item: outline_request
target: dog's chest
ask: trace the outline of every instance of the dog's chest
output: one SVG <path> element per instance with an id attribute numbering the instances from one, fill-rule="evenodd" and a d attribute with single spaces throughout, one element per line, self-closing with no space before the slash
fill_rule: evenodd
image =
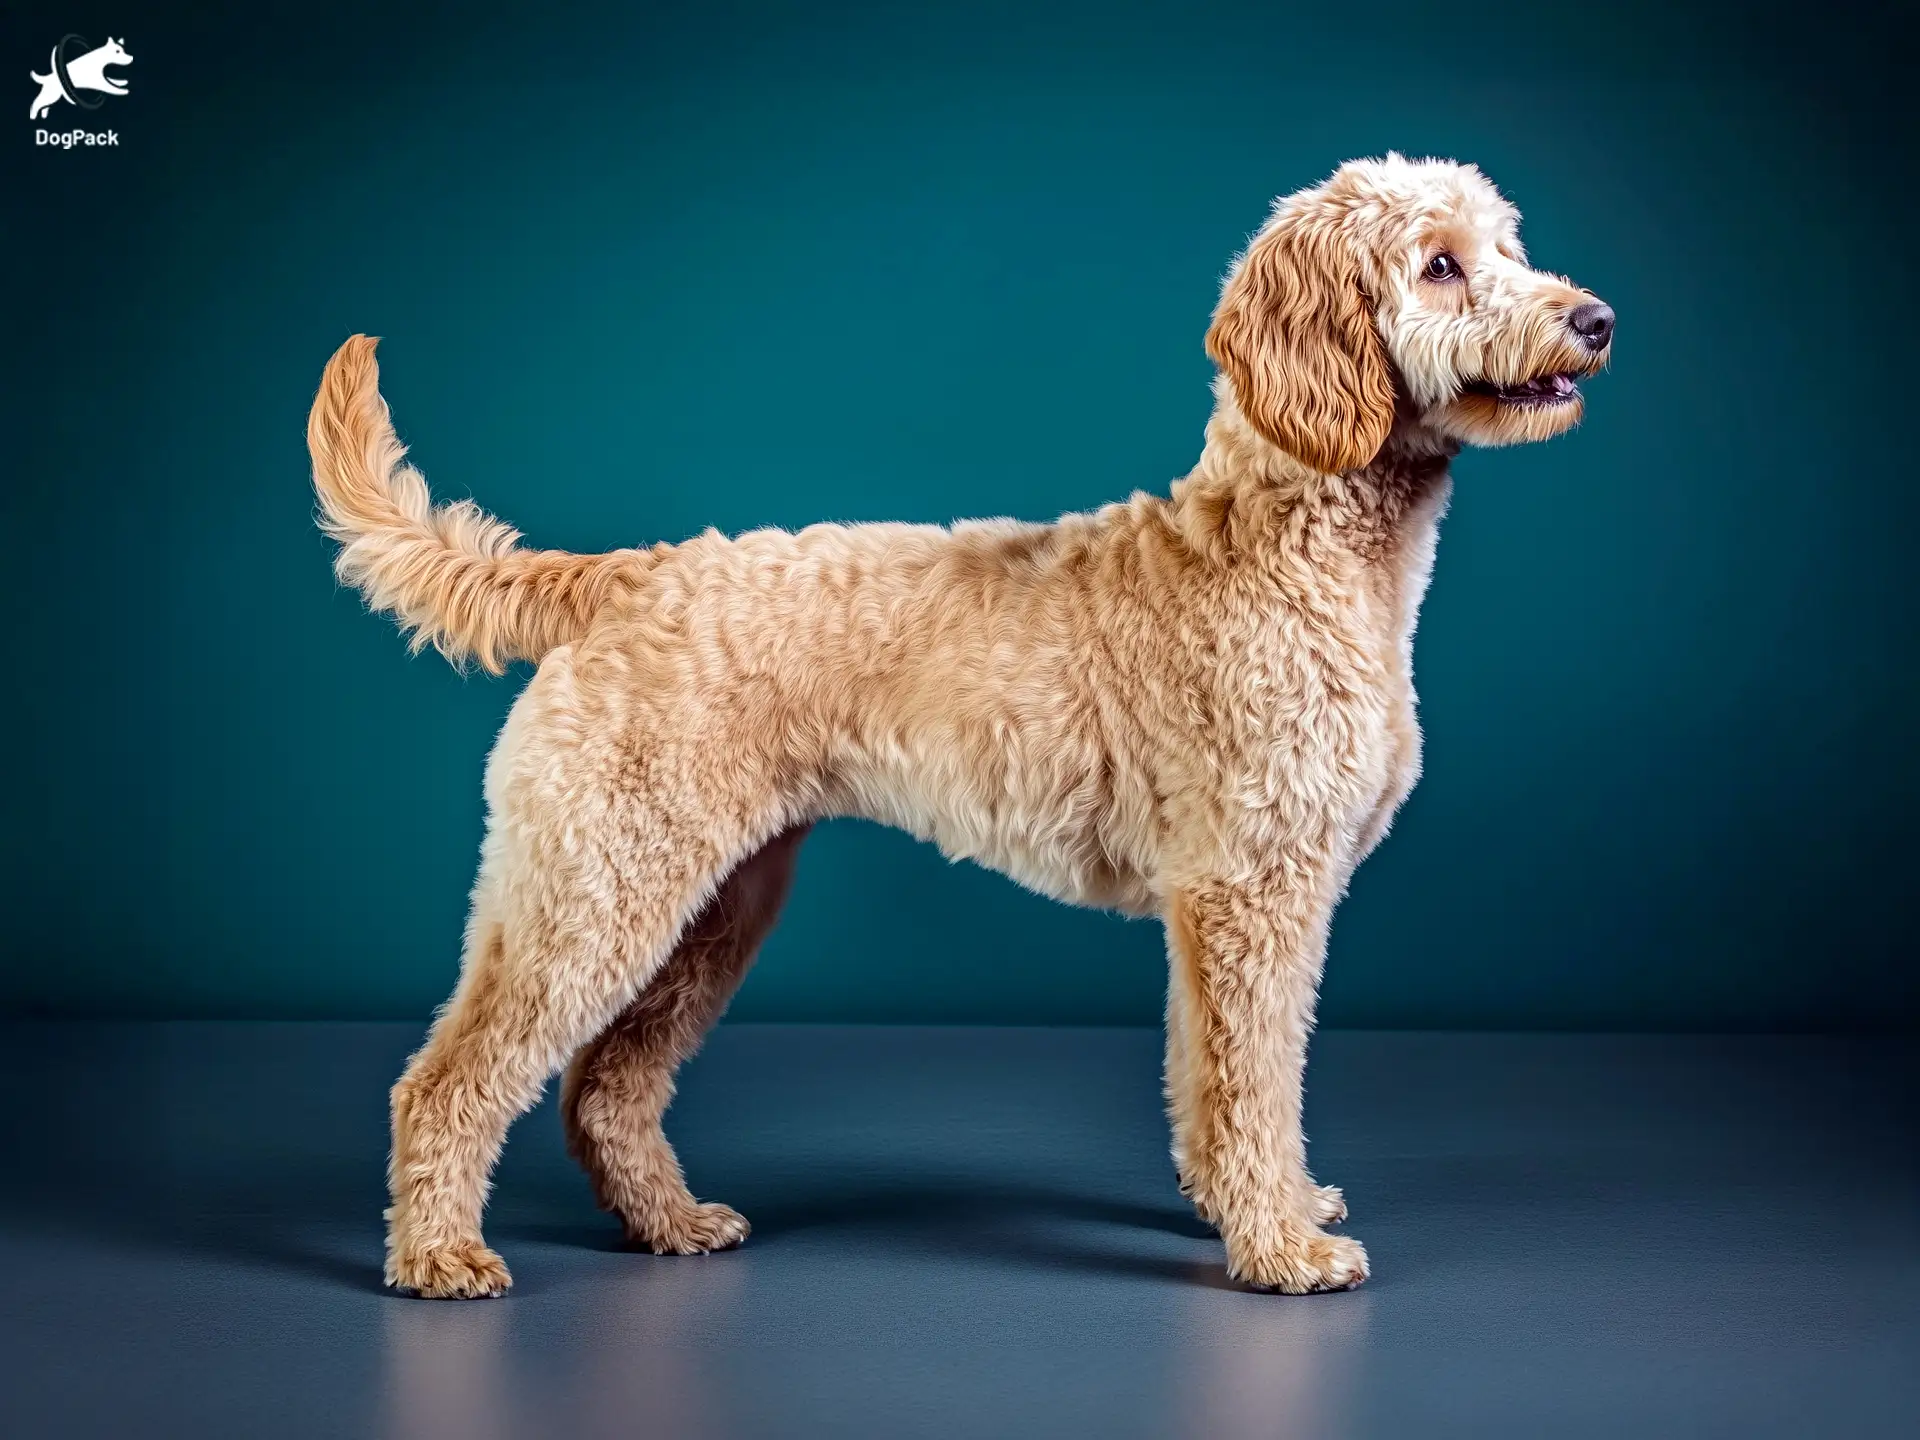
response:
<path id="1" fill-rule="evenodd" d="M 1398 681 L 1395 693 L 1407 706 L 1412 704 L 1412 649 L 1420 609 L 1430 583 L 1440 523 L 1451 495 L 1450 481 L 1444 472 L 1417 491 L 1386 532 L 1376 552 L 1370 555 L 1365 570 L 1373 644 Z"/>
<path id="2" fill-rule="evenodd" d="M 1421 764 L 1421 738 L 1413 678 L 1413 646 L 1419 615 L 1431 579 L 1440 522 L 1450 497 L 1450 481 L 1444 472 L 1416 491 L 1367 567 L 1369 631 L 1382 687 L 1384 726 L 1378 772 L 1379 788 L 1362 828 L 1375 838 L 1417 778 Z"/>
<path id="3" fill-rule="evenodd" d="M 1397 805 L 1419 770 L 1420 748 L 1412 675 L 1413 634 L 1431 574 L 1438 526 L 1449 492 L 1444 475 L 1415 494 L 1401 511 L 1348 553 L 1357 564 L 1314 566 L 1315 589 L 1275 598 L 1243 638 L 1244 656 L 1227 697 L 1234 722 L 1223 739 L 1240 753 L 1225 758 L 1228 772 L 1239 777 L 1232 798 L 1258 825 L 1286 827 L 1291 816 L 1305 823 L 1330 811 L 1358 836 L 1372 828 L 1381 811 Z"/>

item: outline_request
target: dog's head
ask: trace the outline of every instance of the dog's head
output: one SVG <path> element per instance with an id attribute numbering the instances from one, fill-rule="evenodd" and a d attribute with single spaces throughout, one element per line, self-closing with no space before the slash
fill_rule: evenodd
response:
<path id="1" fill-rule="evenodd" d="M 1529 267 L 1518 237 L 1518 213 L 1476 168 L 1394 155 L 1346 164 L 1323 184 L 1282 199 L 1228 274 L 1206 343 L 1246 421 L 1264 438 L 1314 469 L 1333 474 L 1365 466 L 1385 444 L 1398 416 L 1452 441 L 1493 446 L 1549 438 L 1577 424 L 1585 404 L 1577 382 L 1606 364 L 1613 332 L 1613 310 L 1564 278 Z"/>

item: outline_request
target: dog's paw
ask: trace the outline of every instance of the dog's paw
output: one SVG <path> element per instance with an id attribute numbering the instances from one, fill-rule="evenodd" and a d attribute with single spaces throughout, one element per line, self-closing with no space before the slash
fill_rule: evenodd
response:
<path id="1" fill-rule="evenodd" d="M 1205 1189 L 1189 1169 L 1183 1166 L 1177 1170 L 1177 1183 L 1181 1194 L 1189 1200 L 1199 1218 L 1204 1222 L 1217 1228 L 1219 1224 L 1218 1214 L 1208 1197 Z"/>
<path id="2" fill-rule="evenodd" d="M 748 1237 L 751 1228 L 746 1218 L 730 1207 L 716 1202 L 691 1204 L 674 1210 L 664 1221 L 651 1224 L 644 1234 L 629 1228 L 629 1240 L 658 1254 L 693 1255 L 734 1248 Z"/>
<path id="3" fill-rule="evenodd" d="M 510 1274 L 501 1257 L 478 1241 L 446 1245 L 412 1247 L 389 1255 L 385 1273 L 386 1284 L 402 1295 L 430 1299 L 462 1299 L 497 1298 L 506 1294 L 512 1283 Z"/>
<path id="4" fill-rule="evenodd" d="M 1366 1251 L 1360 1243 L 1348 1237 L 1327 1235 L 1316 1230 L 1288 1230 L 1267 1243 L 1238 1243 L 1230 1237 L 1228 1243 L 1228 1271 L 1231 1278 L 1255 1289 L 1290 1294 L 1302 1294 L 1353 1289 L 1364 1282 L 1371 1274 Z"/>
<path id="5" fill-rule="evenodd" d="M 1323 1226 L 1337 1224 L 1347 1219 L 1348 1211 L 1343 1192 L 1338 1186 L 1316 1185 L 1313 1189 L 1309 1212 L 1316 1224 Z"/>

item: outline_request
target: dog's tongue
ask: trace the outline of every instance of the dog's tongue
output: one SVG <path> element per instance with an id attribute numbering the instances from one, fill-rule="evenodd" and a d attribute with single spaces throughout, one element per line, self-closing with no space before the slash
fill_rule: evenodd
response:
<path id="1" fill-rule="evenodd" d="M 1572 378 L 1562 373 L 1528 380 L 1510 387 L 1511 393 L 1533 397 L 1562 396 L 1571 393 L 1573 386 Z"/>

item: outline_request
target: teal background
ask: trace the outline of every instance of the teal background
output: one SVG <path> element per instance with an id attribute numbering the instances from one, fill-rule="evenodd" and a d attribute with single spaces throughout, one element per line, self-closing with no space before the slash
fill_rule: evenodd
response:
<path id="1" fill-rule="evenodd" d="M 1914 787 L 1911 139 L 1892 7 L 1499 7 L 1231 5 L 591 6 L 56 5 L 30 0 L 0 30 L 16 118 L 0 122 L 8 375 L 3 393 L 8 756 L 0 1008 L 52 1015 L 421 1016 L 450 989 L 478 838 L 482 758 L 522 677 L 462 679 L 334 588 L 307 489 L 302 420 L 323 360 L 349 331 L 377 332 L 399 426 L 441 495 L 473 495 L 540 543 L 588 550 L 762 524 L 1005 513 L 1038 519 L 1170 482 L 1196 456 L 1209 399 L 1201 338 L 1221 270 L 1275 195 L 1386 147 L 1476 159 L 1523 209 L 1534 257 L 1598 290 L 1621 314 L 1614 372 L 1593 384 L 1586 428 L 1546 447 L 1464 456 L 1418 643 L 1429 773 L 1337 919 L 1323 1014 L 1331 1025 L 1877 1029 L 1920 1020 L 1913 954 Z M 1164 982 L 1159 928 L 1056 907 L 890 833 L 845 823 L 811 841 L 789 915 L 733 1011 L 743 1018 L 1153 1022 Z M 114 151 L 35 150 L 26 73 L 64 32 L 125 36 L 133 94 L 75 122 L 118 129 Z"/>

